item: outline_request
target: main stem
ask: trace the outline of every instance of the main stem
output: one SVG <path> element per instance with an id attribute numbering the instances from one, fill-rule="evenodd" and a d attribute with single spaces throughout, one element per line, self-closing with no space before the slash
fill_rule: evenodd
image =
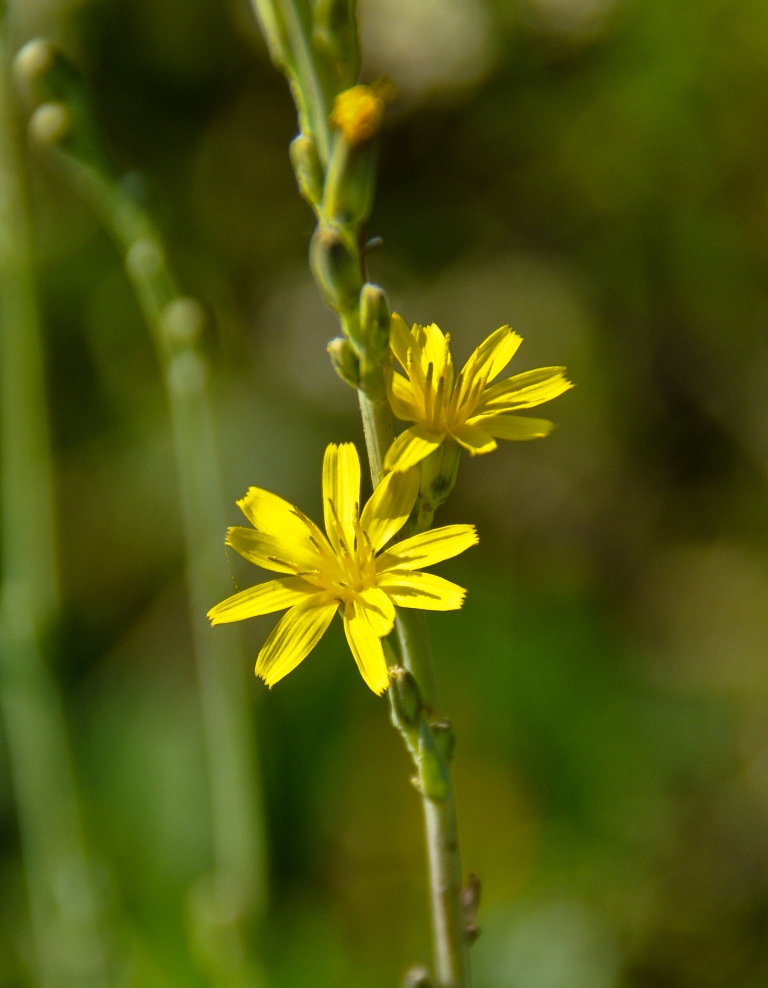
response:
<path id="1" fill-rule="evenodd" d="M 453 788 L 451 784 L 447 798 L 438 801 L 422 795 L 428 860 L 435 974 L 439 988 L 470 988 L 471 978 L 462 901 L 462 873 Z M 426 704 L 434 710 L 437 702 L 436 685 L 429 635 L 423 612 L 399 610 L 396 627 L 403 663 L 416 680 Z M 373 404 L 361 390 L 359 397 L 373 487 L 377 486 L 383 475 L 382 464 L 393 435 L 391 412 L 387 402 Z"/>

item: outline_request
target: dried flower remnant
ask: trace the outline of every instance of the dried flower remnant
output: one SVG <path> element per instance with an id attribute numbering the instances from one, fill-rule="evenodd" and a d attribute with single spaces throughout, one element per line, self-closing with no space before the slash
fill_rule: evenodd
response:
<path id="1" fill-rule="evenodd" d="M 295 506 L 267 491 L 252 487 L 238 505 L 254 528 L 230 527 L 226 542 L 246 559 L 263 568 L 290 575 L 251 587 L 218 604 L 208 614 L 212 624 L 228 623 L 289 608 L 268 637 L 259 654 L 255 671 L 270 687 L 298 666 L 320 640 L 336 612 L 341 610 L 346 637 L 363 679 L 376 694 L 385 692 L 390 682 L 381 640 L 393 630 L 396 606 L 429 610 L 459 609 L 464 601 L 465 589 L 421 569 L 454 556 L 478 542 L 473 525 L 451 525 L 425 532 L 384 548 L 404 525 L 414 505 L 419 487 L 419 471 L 392 473 L 384 479 L 360 513 L 360 463 L 353 443 L 327 446 L 322 475 L 325 534 Z"/>
<path id="2" fill-rule="evenodd" d="M 334 107 L 329 120 L 344 136 L 350 145 L 356 145 L 370 139 L 376 134 L 382 125 L 386 103 L 394 97 L 394 85 L 385 77 L 369 86 L 362 83 L 340 93 L 334 100 Z"/>

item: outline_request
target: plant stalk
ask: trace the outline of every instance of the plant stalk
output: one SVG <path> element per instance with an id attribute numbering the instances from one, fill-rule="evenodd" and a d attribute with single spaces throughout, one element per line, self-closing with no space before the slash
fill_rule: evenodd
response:
<path id="1" fill-rule="evenodd" d="M 208 763 L 216 871 L 224 878 L 231 892 L 236 886 L 240 909 L 255 917 L 263 916 L 267 894 L 265 835 L 255 737 L 249 699 L 249 683 L 239 630 L 234 626 L 213 631 L 205 615 L 229 590 L 229 576 L 220 541 L 226 522 L 214 424 L 208 393 L 208 366 L 198 348 L 205 318 L 198 302 L 181 296 L 166 264 L 163 242 L 145 214 L 127 197 L 88 166 L 77 163 L 81 188 L 96 208 L 124 254 L 126 269 L 154 339 L 168 395 L 184 521 L 188 592 Z"/>
<path id="2" fill-rule="evenodd" d="M 124 257 L 125 267 L 153 339 L 168 397 L 184 523 L 188 596 L 207 761 L 213 837 L 214 873 L 201 878 L 189 894 L 192 947 L 214 985 L 250 984 L 256 966 L 245 945 L 243 924 L 263 918 L 267 899 L 267 861 L 256 743 L 245 660 L 238 627 L 212 630 L 205 613 L 229 592 L 229 576 L 220 541 L 226 522 L 214 424 L 208 393 L 208 368 L 199 346 L 206 318 L 198 301 L 181 295 L 167 265 L 161 237 L 148 216 L 99 165 L 81 159 L 53 141 L 49 150 L 64 173 L 101 219 Z M 238 945 L 236 982 L 232 980 L 233 937 Z M 43 104 L 36 113 L 44 112 L 61 104 Z"/>
<path id="3" fill-rule="evenodd" d="M 63 707 L 57 685 L 44 660 L 42 645 L 55 631 L 58 603 L 51 459 L 47 422 L 42 347 L 34 288 L 25 189 L 10 89 L 8 39 L 5 22 L 0 13 L 0 423 L 2 559 L 2 600 L 0 604 L 0 700 L 19 826 L 31 918 L 36 981 L 45 988 L 101 988 L 107 984 L 106 949 L 83 840 Z"/>
<path id="4" fill-rule="evenodd" d="M 326 119 L 319 122 L 315 131 L 303 108 L 313 104 L 319 76 L 317 63 L 323 57 L 313 49 L 304 27 L 298 0 L 253 0 L 275 60 L 286 72 L 294 90 L 302 131 L 314 137 L 324 171 L 324 194 L 319 201 L 305 184 L 302 192 L 311 200 L 320 223 L 313 246 L 313 270 L 320 290 L 339 316 L 343 333 L 359 355 L 360 377 L 358 392 L 373 488 L 377 487 L 383 477 L 384 458 L 393 438 L 392 418 L 384 387 L 385 340 L 382 352 L 376 312 L 368 313 L 373 322 L 364 320 L 360 302 L 368 287 L 355 279 L 364 277 L 365 261 L 361 248 L 360 228 L 371 206 L 373 170 L 354 171 L 353 162 L 372 163 L 373 157 L 361 158 L 363 151 L 345 154 L 345 145 L 337 135 L 330 169 L 325 151 L 330 145 Z M 425 706 L 421 724 L 422 740 L 431 754 L 423 759 L 407 740 L 417 768 L 423 801 L 431 896 L 434 966 L 438 988 L 470 988 L 470 973 L 462 898 L 461 865 L 453 793 L 447 756 L 442 755 L 426 715 L 437 707 L 437 692 L 427 625 L 423 613 L 399 609 L 396 628 L 403 663 L 415 680 Z M 275 54 L 283 43 L 284 51 L 309 53 L 308 65 Z M 439 788 L 432 785 L 435 771 L 442 778 Z M 303 179 L 297 170 L 300 187 Z"/>

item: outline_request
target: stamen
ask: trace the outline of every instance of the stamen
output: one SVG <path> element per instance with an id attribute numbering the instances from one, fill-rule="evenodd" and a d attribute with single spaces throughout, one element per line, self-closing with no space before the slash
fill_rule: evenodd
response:
<path id="1" fill-rule="evenodd" d="M 424 392 L 425 400 L 425 417 L 428 424 L 432 418 L 433 410 L 433 382 L 434 366 L 431 361 L 428 365 Z"/>
<path id="2" fill-rule="evenodd" d="M 302 571 L 301 566 L 283 559 L 279 557 L 270 555 L 266 559 L 276 564 L 287 568 L 297 575 L 301 575 Z"/>
<path id="3" fill-rule="evenodd" d="M 443 370 L 438 383 L 433 414 L 433 428 L 435 432 L 441 431 L 441 420 L 444 412 L 446 383 L 445 370 Z"/>
<path id="4" fill-rule="evenodd" d="M 333 499 L 327 498 L 335 522 L 336 530 L 336 535 L 342 549 L 346 555 L 350 554 L 345 541 L 343 528 L 340 521 Z"/>
<path id="5" fill-rule="evenodd" d="M 461 394 L 464 384 L 466 368 L 463 368 L 460 372 L 456 381 L 453 387 L 448 412 L 448 417 L 453 418 L 456 416 Z"/>

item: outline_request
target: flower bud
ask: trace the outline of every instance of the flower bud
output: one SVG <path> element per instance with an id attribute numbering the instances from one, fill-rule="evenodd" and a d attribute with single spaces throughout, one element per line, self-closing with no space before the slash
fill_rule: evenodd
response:
<path id="1" fill-rule="evenodd" d="M 456 742 L 455 733 L 451 723 L 446 720 L 436 722 L 431 725 L 436 744 L 439 752 L 444 761 L 448 764 L 452 761 L 455 754 Z"/>
<path id="2" fill-rule="evenodd" d="M 408 732 L 413 731 L 420 724 L 423 704 L 419 689 L 414 677 L 403 666 L 396 666 L 390 669 L 391 682 L 390 689 L 390 694 L 393 716 L 396 720 L 396 725 L 402 730 Z"/>
<path id="3" fill-rule="evenodd" d="M 332 66 L 334 75 L 339 87 L 343 89 L 353 85 L 359 74 L 360 60 L 354 0 L 314 0 L 312 7 L 313 31 L 312 38 L 316 47 L 326 55 Z"/>
<path id="4" fill-rule="evenodd" d="M 444 503 L 447 499 L 456 482 L 460 456 L 460 448 L 457 443 L 448 440 L 422 461 L 422 475 L 420 489 L 420 495 L 423 502 L 429 505 L 432 511 Z"/>
<path id="5" fill-rule="evenodd" d="M 376 170 L 376 148 L 371 141 L 356 145 L 350 144 L 340 133 L 333 144 L 323 196 L 323 212 L 328 219 L 344 226 L 358 226 L 370 216 L 374 198 Z"/>
<path id="6" fill-rule="evenodd" d="M 37 145 L 46 146 L 58 144 L 70 134 L 72 126 L 72 117 L 66 106 L 57 102 L 47 102 L 40 105 L 31 116 L 28 127 L 31 140 Z"/>
<path id="7" fill-rule="evenodd" d="M 327 303 L 338 312 L 347 312 L 356 308 L 362 284 L 362 275 L 359 254 L 354 236 L 350 232 L 330 224 L 320 223 L 313 234 L 310 249 L 310 262 L 315 279 L 321 289 Z"/>
<path id="8" fill-rule="evenodd" d="M 308 135 L 300 134 L 290 143 L 290 156 L 301 194 L 314 208 L 321 202 L 323 195 L 324 176 L 315 141 Z"/>
<path id="9" fill-rule="evenodd" d="M 380 357 L 386 354 L 389 346 L 390 324 L 390 314 L 384 290 L 374 284 L 368 283 L 363 286 L 360 297 L 361 342 L 370 355 Z"/>
<path id="10" fill-rule="evenodd" d="M 360 361 L 353 345 L 343 336 L 330 341 L 327 348 L 332 364 L 339 377 L 354 388 L 358 388 L 360 383 Z"/>

